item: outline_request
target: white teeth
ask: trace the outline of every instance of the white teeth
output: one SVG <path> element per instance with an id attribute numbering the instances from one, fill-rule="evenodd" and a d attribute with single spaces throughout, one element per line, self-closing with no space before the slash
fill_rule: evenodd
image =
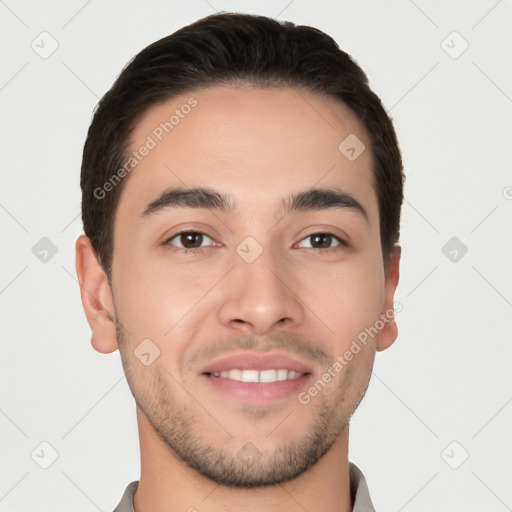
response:
<path id="1" fill-rule="evenodd" d="M 284 369 L 280 369 L 275 373 L 277 373 L 276 377 L 277 381 L 280 381 L 287 380 L 288 376 L 288 370 Z"/>
<path id="2" fill-rule="evenodd" d="M 277 374 L 276 370 L 272 369 L 268 369 L 270 370 L 264 370 L 260 372 L 259 377 L 259 382 L 275 382 L 277 379 Z"/>
<path id="3" fill-rule="evenodd" d="M 243 370 L 241 373 L 241 381 L 244 382 L 259 382 L 259 372 L 256 370 Z M 231 372 L 231 370 L 228 375 L 229 378 L 229 376 Z"/>
<path id="4" fill-rule="evenodd" d="M 298 378 L 301 374 L 292 370 L 282 369 L 269 369 L 260 371 L 256 370 L 248 370 L 233 369 L 229 370 L 225 370 L 220 372 L 213 372 L 211 375 L 215 377 L 227 378 L 242 382 L 253 382 L 270 383 Z"/>
<path id="5" fill-rule="evenodd" d="M 242 371 L 237 369 L 233 369 L 235 370 L 229 370 L 228 373 L 228 378 L 239 381 L 242 381 Z"/>

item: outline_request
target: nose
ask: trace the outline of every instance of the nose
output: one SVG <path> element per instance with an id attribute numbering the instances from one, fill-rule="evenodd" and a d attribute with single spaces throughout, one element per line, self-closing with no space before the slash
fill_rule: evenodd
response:
<path id="1" fill-rule="evenodd" d="M 225 284 L 224 301 L 220 309 L 220 319 L 223 324 L 232 329 L 244 329 L 256 335 L 267 335 L 277 328 L 286 326 L 290 328 L 298 325 L 303 321 L 304 313 L 303 305 L 299 297 L 301 291 L 296 289 L 298 283 L 294 278 L 293 269 L 287 268 L 283 258 L 274 257 L 270 251 L 264 251 L 254 262 L 248 263 L 235 254 L 235 268 L 230 272 Z"/>

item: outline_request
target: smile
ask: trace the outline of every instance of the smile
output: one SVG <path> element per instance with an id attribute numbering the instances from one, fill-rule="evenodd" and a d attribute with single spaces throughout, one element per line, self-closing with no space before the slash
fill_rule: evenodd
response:
<path id="1" fill-rule="evenodd" d="M 241 382 L 264 383 L 272 383 L 280 381 L 292 380 L 299 378 L 302 374 L 293 370 L 283 369 L 266 369 L 261 371 L 250 369 L 246 369 L 242 370 L 238 369 L 232 369 L 228 370 L 224 370 L 220 372 L 213 372 L 210 374 L 214 377 L 229 379 Z"/>

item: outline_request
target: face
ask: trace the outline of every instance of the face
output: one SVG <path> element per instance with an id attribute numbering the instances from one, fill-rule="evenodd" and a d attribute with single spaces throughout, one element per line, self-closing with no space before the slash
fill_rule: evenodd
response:
<path id="1" fill-rule="evenodd" d="M 390 315 L 397 276 L 397 259 L 386 277 L 382 260 L 377 197 L 373 182 L 371 147 L 368 134 L 349 109 L 336 100 L 301 90 L 232 88 L 217 87 L 185 94 L 149 109 L 137 124 L 131 139 L 133 152 L 144 146 L 149 148 L 127 178 L 115 216 L 112 291 L 117 338 L 128 383 L 145 420 L 144 435 L 158 435 L 173 455 L 212 480 L 225 485 L 244 487 L 271 485 L 291 479 L 318 462 L 346 432 L 349 419 L 364 394 L 371 374 L 375 351 L 389 346 L 397 335 Z M 341 142 L 354 134 L 367 148 L 354 160 L 338 148 Z"/>

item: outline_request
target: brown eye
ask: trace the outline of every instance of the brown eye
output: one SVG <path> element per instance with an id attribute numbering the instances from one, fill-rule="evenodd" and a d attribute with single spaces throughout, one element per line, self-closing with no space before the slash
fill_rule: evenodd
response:
<path id="1" fill-rule="evenodd" d="M 182 233 L 179 239 L 182 245 L 186 248 L 196 248 L 201 246 L 202 238 L 203 235 L 199 233 Z"/>
<path id="2" fill-rule="evenodd" d="M 210 240 L 212 239 L 202 232 L 194 231 L 184 231 L 174 235 L 166 241 L 166 244 L 175 246 L 179 250 L 188 250 L 192 251 L 196 250 L 198 251 L 202 249 L 202 244 L 205 240 L 205 238 Z M 174 239 L 177 242 L 171 243 Z"/>
<path id="3" fill-rule="evenodd" d="M 338 237 L 330 233 L 315 233 L 308 236 L 301 241 L 301 243 L 305 240 L 311 239 L 309 248 L 322 250 L 326 251 L 331 250 L 336 250 L 341 246 L 347 246 L 346 242 Z M 302 246 L 308 248 L 307 244 Z"/>
<path id="4" fill-rule="evenodd" d="M 311 235 L 312 245 L 316 248 L 330 248 L 330 247 L 332 243 L 332 236 L 328 234 L 313 234 L 315 235 Z"/>

